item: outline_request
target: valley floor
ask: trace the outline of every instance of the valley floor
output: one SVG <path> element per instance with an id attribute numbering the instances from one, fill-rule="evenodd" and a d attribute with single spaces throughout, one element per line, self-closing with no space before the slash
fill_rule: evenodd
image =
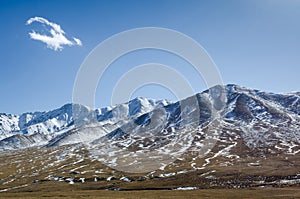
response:
<path id="1" fill-rule="evenodd" d="M 89 191 L 85 190 L 64 192 L 66 191 L 52 192 L 12 192 L 0 193 L 0 198 L 28 199 L 47 198 L 51 199 L 62 198 L 66 199 L 89 198 L 130 198 L 176 198 L 174 199 L 181 198 L 226 198 L 230 199 L 235 198 L 247 198 L 251 199 L 260 198 L 300 198 L 300 188 L 267 188 L 265 189 L 208 189 L 188 191 L 173 191 L 169 190 L 143 191 L 123 191 L 91 190 Z"/>
<path id="2" fill-rule="evenodd" d="M 95 159 L 90 158 L 85 148 L 80 145 L 41 149 L 35 148 L 0 154 L 0 168 L 0 199 L 20 198 L 25 199 L 50 198 L 65 198 L 137 198 L 205 198 L 279 198 L 300 198 L 300 156 L 291 154 L 266 155 L 265 157 L 244 155 L 236 149 L 230 151 L 237 156 L 215 156 L 214 150 L 204 158 L 194 158 L 193 153 L 185 155 L 183 160 L 178 160 L 167 166 L 150 173 L 127 173 L 113 169 Z"/>

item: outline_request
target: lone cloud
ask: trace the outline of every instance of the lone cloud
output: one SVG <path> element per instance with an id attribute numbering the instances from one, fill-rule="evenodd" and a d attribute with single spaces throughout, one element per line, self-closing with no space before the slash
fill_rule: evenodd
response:
<path id="1" fill-rule="evenodd" d="M 29 33 L 31 39 L 37 40 L 43 42 L 47 44 L 47 48 L 57 51 L 62 50 L 64 45 L 72 46 L 76 45 L 78 46 L 82 46 L 82 43 L 80 39 L 73 37 L 71 40 L 66 37 L 66 33 L 62 30 L 61 26 L 55 23 L 51 22 L 44 18 L 40 17 L 34 17 L 27 20 L 26 25 L 29 25 L 33 23 L 33 22 L 37 22 L 47 26 L 49 26 L 50 30 L 49 31 L 49 35 L 37 33 L 35 30 L 31 30 L 33 31 Z"/>

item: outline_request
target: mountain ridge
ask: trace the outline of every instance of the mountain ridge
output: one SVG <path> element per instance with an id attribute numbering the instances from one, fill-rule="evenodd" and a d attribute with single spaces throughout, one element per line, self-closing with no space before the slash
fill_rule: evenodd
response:
<path id="1" fill-rule="evenodd" d="M 68 103 L 57 109 L 46 112 L 40 112 L 26 113 L 18 115 L 4 114 L 0 114 L 0 149 L 5 149 L 6 145 L 11 145 L 10 149 L 26 148 L 32 146 L 40 146 L 46 144 L 46 146 L 55 146 L 59 145 L 93 141 L 92 139 L 97 139 L 103 136 L 116 135 L 121 136 L 123 131 L 134 132 L 153 131 L 175 131 L 180 125 L 184 126 L 197 122 L 196 126 L 202 124 L 209 122 L 212 116 L 212 110 L 211 106 L 214 102 L 212 101 L 210 92 L 214 87 L 177 102 L 169 102 L 165 100 L 155 100 L 138 97 L 125 103 L 107 107 L 94 109 L 81 105 Z M 233 121 L 237 123 L 243 122 L 248 129 L 250 122 L 254 123 L 256 119 L 267 126 L 269 121 L 277 122 L 289 122 L 296 126 L 299 124 L 300 106 L 300 96 L 294 93 L 286 94 L 279 94 L 266 92 L 255 89 L 250 89 L 233 84 L 229 84 L 224 87 L 226 94 L 226 103 L 224 108 L 220 114 L 224 121 Z M 158 127 L 152 129 L 148 127 L 144 128 L 145 124 L 153 122 L 155 117 L 165 120 L 157 123 Z M 184 110 L 180 110 L 185 102 L 186 104 L 187 112 L 185 124 L 182 120 Z M 79 118 L 75 118 L 71 113 L 75 111 L 81 112 Z M 137 124 L 140 129 L 135 129 Z M 24 147 L 21 146 L 23 141 Z M 14 146 L 14 142 L 18 143 Z"/>
<path id="2" fill-rule="evenodd" d="M 10 137 L 13 138 L 21 137 L 24 139 L 29 136 L 37 134 L 45 135 L 49 135 L 51 140 L 67 131 L 70 131 L 79 126 L 90 123 L 91 121 L 96 120 L 95 122 L 103 123 L 114 115 L 116 118 L 115 120 L 127 118 L 128 119 L 131 117 L 150 110 L 154 106 L 166 104 L 169 103 L 165 100 L 156 100 L 138 97 L 126 103 L 102 108 L 97 108 L 93 109 L 83 105 L 69 103 L 62 106 L 60 108 L 49 111 L 39 112 L 25 113 L 17 115 L 9 114 L 0 114 L 0 148 L 5 146 L 1 142 L 6 142 Z M 73 111 L 80 112 L 82 118 L 74 118 Z M 88 117 L 88 121 L 84 121 L 84 117 Z M 152 103 L 152 107 L 148 105 Z M 15 147 L 9 147 L 12 149 Z"/>

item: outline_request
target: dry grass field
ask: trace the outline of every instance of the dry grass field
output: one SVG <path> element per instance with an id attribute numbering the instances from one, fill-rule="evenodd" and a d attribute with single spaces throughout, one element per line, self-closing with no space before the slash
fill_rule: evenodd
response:
<path id="1" fill-rule="evenodd" d="M 218 198 L 231 199 L 238 198 L 236 199 L 246 198 L 244 199 L 269 198 L 271 199 L 276 198 L 287 198 L 289 199 L 300 198 L 300 189 L 294 188 L 283 188 L 285 189 L 277 188 L 272 188 L 268 189 L 241 189 L 237 190 L 231 189 L 209 189 L 189 191 L 177 191 L 161 190 L 151 191 L 153 190 L 145 191 L 112 191 L 100 190 L 74 191 L 44 192 L 20 192 L 0 193 L 0 198 L 4 198 L 11 199 L 9 198 L 20 199 L 38 199 L 42 198 L 61 199 L 80 199 L 85 198 L 89 199 L 96 198 L 103 199 L 108 198 L 112 198 L 116 199 L 120 198 L 124 199 L 139 198 L 153 198 L 157 199 L 162 198 L 176 199 L 182 198 L 186 199 L 193 198 L 201 199 L 202 198 Z"/>
<path id="2" fill-rule="evenodd" d="M 231 161 L 231 166 L 222 166 L 222 163 L 230 160 L 220 157 L 214 159 L 204 170 L 192 170 L 188 172 L 166 177 L 159 177 L 160 175 L 190 169 L 190 157 L 186 157 L 186 161 L 177 161 L 163 170 L 159 170 L 152 176 L 145 174 L 134 174 L 119 172 L 87 157 L 85 150 L 78 147 L 72 153 L 67 146 L 48 149 L 33 149 L 14 152 L 0 155 L 1 160 L 6 160 L 0 162 L 0 199 L 13 198 L 27 199 L 50 198 L 61 198 L 65 199 L 72 198 L 144 198 L 223 198 L 286 198 L 290 199 L 295 198 L 300 198 L 300 184 L 299 173 L 300 171 L 299 156 L 293 156 L 281 155 L 263 158 L 257 157 L 245 157 L 237 161 Z M 181 187 L 196 187 L 199 189 L 189 191 L 173 190 Z M 64 180 L 50 180 L 48 176 L 55 176 L 60 177 Z M 128 177 L 132 182 L 121 181 L 122 175 Z M 65 180 L 68 178 L 74 178 L 75 184 L 70 184 Z M 203 164 L 203 160 L 200 159 L 195 161 L 199 165 Z M 85 178 L 84 184 L 78 179 Z M 251 163 L 260 162 L 251 167 Z M 72 171 L 78 171 L 78 174 L 73 174 Z M 107 178 L 114 176 L 111 180 Z"/>

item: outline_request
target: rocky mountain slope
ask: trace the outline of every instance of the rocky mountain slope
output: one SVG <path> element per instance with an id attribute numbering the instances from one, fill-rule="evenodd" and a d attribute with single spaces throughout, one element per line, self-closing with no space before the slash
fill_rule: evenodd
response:
<path id="1" fill-rule="evenodd" d="M 295 147 L 292 143 L 299 143 L 299 133 L 300 97 L 299 93 L 279 94 L 270 93 L 244 88 L 234 85 L 227 85 L 224 90 L 226 94 L 225 107 L 217 113 L 218 116 L 214 115 L 218 110 L 212 108 L 213 104 L 211 94 L 208 90 L 196 95 L 178 102 L 173 103 L 162 100 L 156 101 L 151 99 L 139 98 L 134 99 L 127 103 L 99 109 L 93 109 L 77 104 L 67 104 L 60 108 L 52 111 L 46 112 L 25 113 L 20 115 L 0 114 L 0 149 L 11 149 L 26 148 L 34 146 L 57 146 L 80 142 L 89 142 L 95 145 L 101 140 L 114 140 L 119 137 L 123 137 L 128 134 L 133 135 L 147 134 L 143 137 L 154 137 L 160 134 L 171 137 L 172 133 L 177 135 L 185 133 L 178 133 L 190 129 L 197 129 L 202 128 L 217 117 L 219 126 L 224 125 L 229 128 L 241 131 L 240 135 L 247 146 L 253 148 L 268 146 L 276 146 L 278 151 L 281 147 L 285 148 L 289 145 Z M 74 111 L 80 112 L 80 116 L 75 116 Z M 278 145 L 278 143 L 282 143 L 285 147 Z"/>

